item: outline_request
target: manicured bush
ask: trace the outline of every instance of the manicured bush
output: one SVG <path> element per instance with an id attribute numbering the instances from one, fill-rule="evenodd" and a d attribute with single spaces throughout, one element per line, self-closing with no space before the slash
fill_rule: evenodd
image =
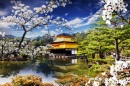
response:
<path id="1" fill-rule="evenodd" d="M 130 50 L 124 50 L 126 51 L 122 52 L 121 53 L 122 56 L 126 56 L 129 57 L 130 55 Z"/>
<path id="2" fill-rule="evenodd" d="M 13 78 L 11 83 L 8 83 L 1 85 L 0 86 L 55 86 L 53 84 L 49 83 L 42 83 L 42 78 L 38 76 L 30 75 L 26 75 L 28 76 L 17 76 L 14 78 Z"/>
<path id="3" fill-rule="evenodd" d="M 31 75 L 27 75 L 29 76 L 16 76 L 16 77 L 12 79 L 12 82 L 14 86 L 43 86 L 42 82 L 42 78 L 41 78 L 37 76 Z"/>
<path id="4" fill-rule="evenodd" d="M 60 86 L 84 86 L 85 84 L 88 80 L 88 78 L 83 76 L 78 76 L 74 75 L 76 76 L 67 77 L 63 79 L 60 79 L 56 81 L 59 85 Z"/>

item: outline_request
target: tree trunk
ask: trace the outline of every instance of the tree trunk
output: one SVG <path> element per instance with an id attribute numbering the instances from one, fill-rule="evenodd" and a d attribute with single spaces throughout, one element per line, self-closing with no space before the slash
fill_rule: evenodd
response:
<path id="1" fill-rule="evenodd" d="M 24 31 L 24 33 L 18 46 L 18 52 L 20 50 L 21 46 L 22 43 L 24 39 L 27 32 L 28 31 Z"/>
<path id="2" fill-rule="evenodd" d="M 99 51 L 99 56 L 102 60 L 103 59 L 103 55 L 102 51 Z"/>
<path id="3" fill-rule="evenodd" d="M 5 40 L 3 45 L 2 43 L 2 47 L 0 59 L 2 60 L 3 59 L 4 51 L 4 47 L 6 42 Z"/>
<path id="4" fill-rule="evenodd" d="M 4 45 L 2 43 L 2 52 L 1 50 L 2 55 L 0 56 L 3 56 Z"/>
<path id="5" fill-rule="evenodd" d="M 103 58 L 103 54 L 101 50 L 102 45 L 101 47 L 100 45 L 99 52 L 99 56 L 102 60 Z"/>
<path id="6" fill-rule="evenodd" d="M 120 60 L 120 56 L 119 49 L 118 39 L 115 39 L 115 43 L 116 51 L 116 60 L 119 61 Z"/>
<path id="7" fill-rule="evenodd" d="M 1 61 L 3 57 L 3 51 L 4 45 L 2 43 L 2 47 L 0 59 Z"/>
<path id="8" fill-rule="evenodd" d="M 95 57 L 95 53 L 93 53 L 92 56 L 93 60 Z"/>

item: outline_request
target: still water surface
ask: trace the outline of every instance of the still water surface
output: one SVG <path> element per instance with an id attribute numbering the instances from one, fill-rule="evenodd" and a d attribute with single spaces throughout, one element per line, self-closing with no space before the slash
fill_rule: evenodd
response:
<path id="1" fill-rule="evenodd" d="M 23 75 L 21 76 L 30 75 L 34 75 L 42 77 L 42 81 L 45 83 L 48 82 L 46 83 L 51 83 L 56 84 L 55 82 L 56 78 L 52 76 L 54 76 L 54 75 L 53 71 L 49 65 L 48 66 L 48 62 L 45 62 L 41 60 L 34 60 L 36 61 L 22 62 L 0 62 L 0 84 L 3 84 L 7 82 L 11 82 L 11 78 L 12 78 L 18 75 Z"/>
<path id="2" fill-rule="evenodd" d="M 41 72 L 39 73 L 33 70 L 24 70 L 24 69 L 20 70 L 20 72 L 17 75 L 22 75 L 22 76 L 25 76 L 25 75 L 36 75 L 36 76 L 39 76 L 42 77 L 42 81 L 45 83 L 45 82 L 48 82 L 48 83 L 54 83 L 55 84 L 55 80 L 57 79 L 53 77 L 53 74 L 49 74 L 49 76 L 46 76 Z M 0 77 L 0 84 L 3 84 L 7 82 L 11 82 L 11 78 L 15 77 L 11 75 L 11 76 L 8 77 Z M 16 75 L 15 75 L 16 76 Z"/>

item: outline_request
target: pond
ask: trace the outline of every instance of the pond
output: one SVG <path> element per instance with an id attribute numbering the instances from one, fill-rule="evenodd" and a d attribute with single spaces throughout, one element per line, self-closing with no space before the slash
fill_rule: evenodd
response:
<path id="1" fill-rule="evenodd" d="M 42 77 L 42 81 L 45 83 L 52 83 L 56 85 L 55 80 L 57 80 L 58 77 L 60 76 L 60 77 L 64 75 L 64 70 L 66 73 L 66 66 L 64 65 L 70 64 L 70 61 L 49 61 L 45 59 L 41 58 L 43 59 L 35 59 L 30 61 L 22 62 L 18 61 L 10 62 L 12 61 L 4 62 L 0 62 L 0 84 L 3 84 L 7 82 L 11 82 L 11 79 L 16 76 L 19 75 L 25 76 L 26 75 L 34 75 Z M 59 71 L 60 68 L 63 71 Z"/>
<path id="2" fill-rule="evenodd" d="M 15 62 L 0 62 L 0 84 L 3 84 L 7 82 L 11 82 L 11 78 L 12 78 L 18 75 L 23 75 L 21 76 L 30 75 L 34 75 L 42 77 L 42 80 L 45 84 L 45 82 L 50 83 L 55 83 L 56 78 L 52 76 L 54 76 L 54 75 L 53 71 L 50 66 L 49 66 L 47 62 L 44 61 L 46 60 L 42 60 L 36 59 L 35 60 L 23 62 L 17 61 L 19 62 L 13 61 Z"/>

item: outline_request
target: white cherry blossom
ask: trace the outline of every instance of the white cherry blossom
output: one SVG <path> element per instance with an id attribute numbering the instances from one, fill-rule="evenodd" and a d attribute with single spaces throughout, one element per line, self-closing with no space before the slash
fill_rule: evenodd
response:
<path id="1" fill-rule="evenodd" d="M 129 5 L 123 2 L 125 1 L 121 0 L 103 0 L 104 4 L 105 2 L 104 9 L 102 15 L 103 20 L 105 20 L 107 24 L 112 24 L 106 20 L 111 20 L 112 18 L 113 11 L 114 12 L 118 13 L 122 12 L 126 12 L 127 11 L 126 7 Z"/>
<path id="2" fill-rule="evenodd" d="M 106 20 L 106 24 L 111 25 L 111 24 L 110 20 Z"/>
<path id="3" fill-rule="evenodd" d="M 5 36 L 5 32 L 0 32 L 0 34 L 3 38 Z"/>
<path id="4" fill-rule="evenodd" d="M 123 24 L 119 26 L 121 26 L 122 29 L 124 26 Z"/>
<path id="5" fill-rule="evenodd" d="M 129 68 L 130 70 L 130 61 L 115 61 L 115 65 L 112 65 L 110 68 L 110 74 L 109 75 L 111 76 L 107 77 L 106 78 L 107 74 L 108 73 L 102 73 L 102 76 L 101 77 L 97 77 L 94 79 L 93 86 L 101 86 L 101 83 L 104 83 L 105 86 L 117 86 L 119 84 L 122 86 L 127 86 L 130 82 L 130 76 L 129 78 L 130 71 L 124 73 L 124 68 Z M 89 82 L 86 83 L 85 86 L 90 86 L 90 80 L 89 78 Z"/>

